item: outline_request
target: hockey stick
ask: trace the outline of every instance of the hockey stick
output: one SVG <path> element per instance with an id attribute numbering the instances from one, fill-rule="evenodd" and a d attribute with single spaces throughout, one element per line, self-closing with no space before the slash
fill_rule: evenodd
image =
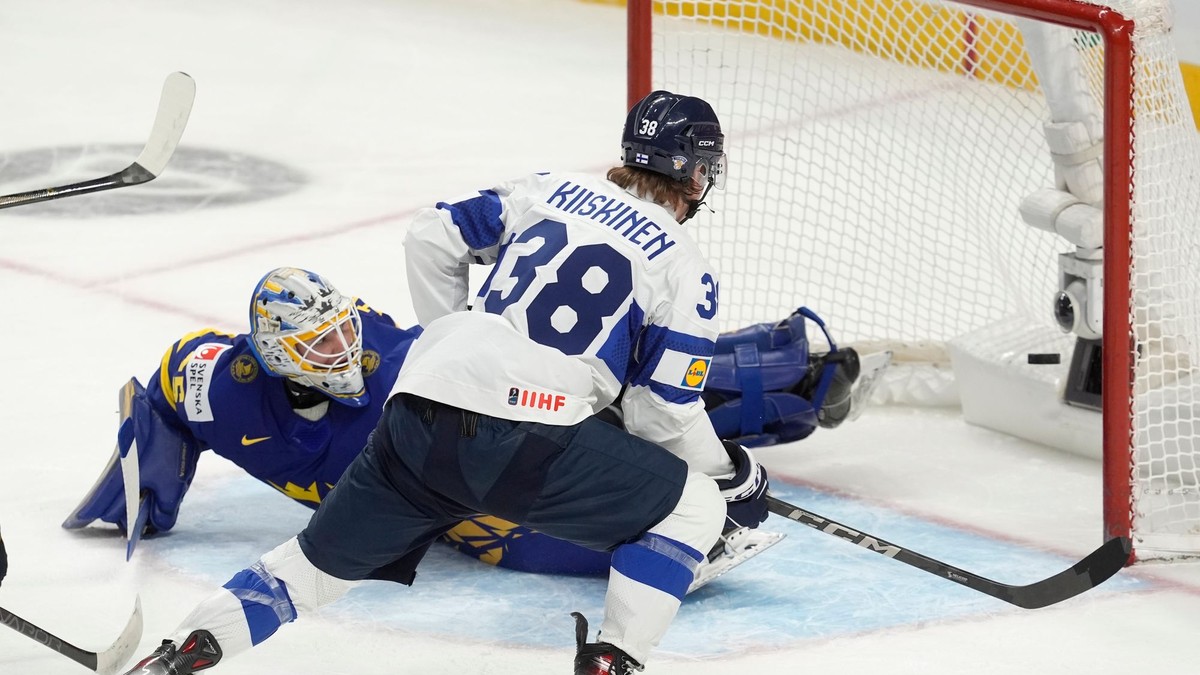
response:
<path id="1" fill-rule="evenodd" d="M 195 94 L 195 84 L 191 77 L 181 72 L 169 74 L 164 83 L 154 124 L 147 143 L 134 163 L 122 170 L 104 177 L 71 184 L 8 195 L 0 197 L 0 209 L 146 183 L 161 174 L 179 143 L 190 114 Z"/>
<path id="2" fill-rule="evenodd" d="M 120 636 L 105 650 L 98 652 L 85 650 L 68 643 L 33 624 L 0 607 L 0 622 L 101 675 L 114 675 L 119 668 L 129 660 L 141 641 L 143 625 L 140 597 L 135 599 L 135 606 L 132 614 Z"/>
<path id="3" fill-rule="evenodd" d="M 1078 595 L 1100 584 L 1120 571 L 1128 561 L 1131 549 L 1131 540 L 1121 537 L 1114 537 L 1070 568 L 1048 578 L 1023 586 L 1015 586 L 994 581 L 895 545 L 768 495 L 767 502 L 771 512 L 867 549 L 1023 608 L 1034 609 L 1054 604 Z"/>

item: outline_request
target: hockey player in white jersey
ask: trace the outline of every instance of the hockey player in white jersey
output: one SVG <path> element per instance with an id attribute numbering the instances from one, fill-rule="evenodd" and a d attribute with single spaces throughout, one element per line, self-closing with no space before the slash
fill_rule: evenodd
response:
<path id="1" fill-rule="evenodd" d="M 542 174 L 505 184 L 417 214 L 406 242 L 406 259 L 415 306 L 425 331 L 412 347 L 374 434 L 302 532 L 238 574 L 188 616 L 173 636 L 129 673 L 184 675 L 202 670 L 269 637 L 284 623 L 340 597 L 356 580 L 385 579 L 411 584 L 428 544 L 468 515 L 485 512 L 590 548 L 614 552 L 599 642 L 588 642 L 587 621 L 576 615 L 575 675 L 624 675 L 640 669 L 671 623 L 700 562 L 728 522 L 754 527 L 766 519 L 767 474 L 744 447 L 718 440 L 700 397 L 717 340 L 718 278 L 682 226 L 725 177 L 724 137 L 713 109 L 704 100 L 657 90 L 630 110 L 623 136 L 624 164 L 601 178 L 577 174 Z M 468 312 L 467 266 L 473 262 L 495 265 Z M 621 404 L 628 432 L 593 418 L 625 389 Z"/>

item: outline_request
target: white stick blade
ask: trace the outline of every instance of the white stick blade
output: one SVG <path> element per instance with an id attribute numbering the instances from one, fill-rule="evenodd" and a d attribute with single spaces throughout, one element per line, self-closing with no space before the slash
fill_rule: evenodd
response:
<path id="1" fill-rule="evenodd" d="M 143 633 L 143 620 L 140 596 L 135 598 L 135 606 L 134 611 L 121 634 L 108 649 L 97 653 L 97 659 L 96 672 L 100 675 L 115 675 L 134 654 L 140 644 Z"/>
<path id="2" fill-rule="evenodd" d="M 175 72 L 168 75 L 164 83 L 157 113 L 150 136 L 136 163 L 156 177 L 164 170 L 180 141 L 190 115 L 195 95 L 195 83 L 191 77 L 181 72 Z"/>
<path id="3" fill-rule="evenodd" d="M 140 509 L 140 467 L 136 439 L 130 445 L 126 453 L 121 454 L 120 461 L 125 499 L 126 511 L 126 540 L 132 540 L 135 536 L 133 529 L 136 525 Z"/>

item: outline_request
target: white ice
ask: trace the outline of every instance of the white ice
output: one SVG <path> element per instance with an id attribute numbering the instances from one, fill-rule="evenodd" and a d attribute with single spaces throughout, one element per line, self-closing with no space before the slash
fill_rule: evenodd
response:
<path id="1" fill-rule="evenodd" d="M 243 331 L 248 291 L 266 270 L 285 264 L 314 268 L 405 323 L 414 321 L 400 260 L 404 225 L 414 209 L 532 171 L 554 169 L 603 170 L 614 160 L 625 109 L 624 12 L 617 7 L 559 0 L 421 2 L 406 0 L 153 2 L 149 0 L 6 0 L 0 8 L 0 192 L 8 193 L 101 175 L 131 162 L 148 132 L 163 77 L 184 70 L 197 79 L 198 99 L 179 154 L 162 178 L 148 186 L 0 212 L 0 290 L 9 308 L 0 341 L 6 365 L 0 395 L 0 519 L 12 563 L 0 605 L 84 648 L 99 649 L 115 637 L 140 593 L 148 623 L 139 653 L 149 652 L 196 603 L 233 573 L 302 527 L 308 512 L 207 454 L 173 533 L 145 541 L 127 564 L 122 540 L 109 529 L 67 532 L 58 526 L 91 484 L 112 449 L 117 389 L 131 375 L 147 378 L 168 344 L 200 326 Z M 767 526 L 789 534 L 784 543 L 689 598 L 647 672 L 664 674 L 880 672 L 921 675 L 1200 672 L 1200 563 L 1135 566 L 1094 591 L 1044 610 L 1024 611 L 791 523 L 773 518 Z M 1099 464 L 964 424 L 955 410 L 876 408 L 850 425 L 760 453 L 780 493 L 825 515 L 997 580 L 1024 584 L 1059 571 L 1101 544 Z M 414 589 L 367 583 L 342 602 L 286 627 L 267 643 L 214 669 L 218 673 L 568 673 L 573 649 L 570 610 L 582 610 L 599 622 L 603 582 L 522 575 L 490 568 L 439 548 L 430 555 Z M 85 669 L 11 630 L 0 631 L 0 673 L 71 674 Z"/>

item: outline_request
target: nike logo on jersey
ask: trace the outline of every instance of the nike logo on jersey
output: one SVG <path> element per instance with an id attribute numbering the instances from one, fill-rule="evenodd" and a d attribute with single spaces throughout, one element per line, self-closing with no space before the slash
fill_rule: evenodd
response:
<path id="1" fill-rule="evenodd" d="M 257 438 L 250 438 L 244 435 L 241 440 L 241 444 L 244 446 L 248 446 L 265 441 L 271 438 L 270 436 Z"/>

